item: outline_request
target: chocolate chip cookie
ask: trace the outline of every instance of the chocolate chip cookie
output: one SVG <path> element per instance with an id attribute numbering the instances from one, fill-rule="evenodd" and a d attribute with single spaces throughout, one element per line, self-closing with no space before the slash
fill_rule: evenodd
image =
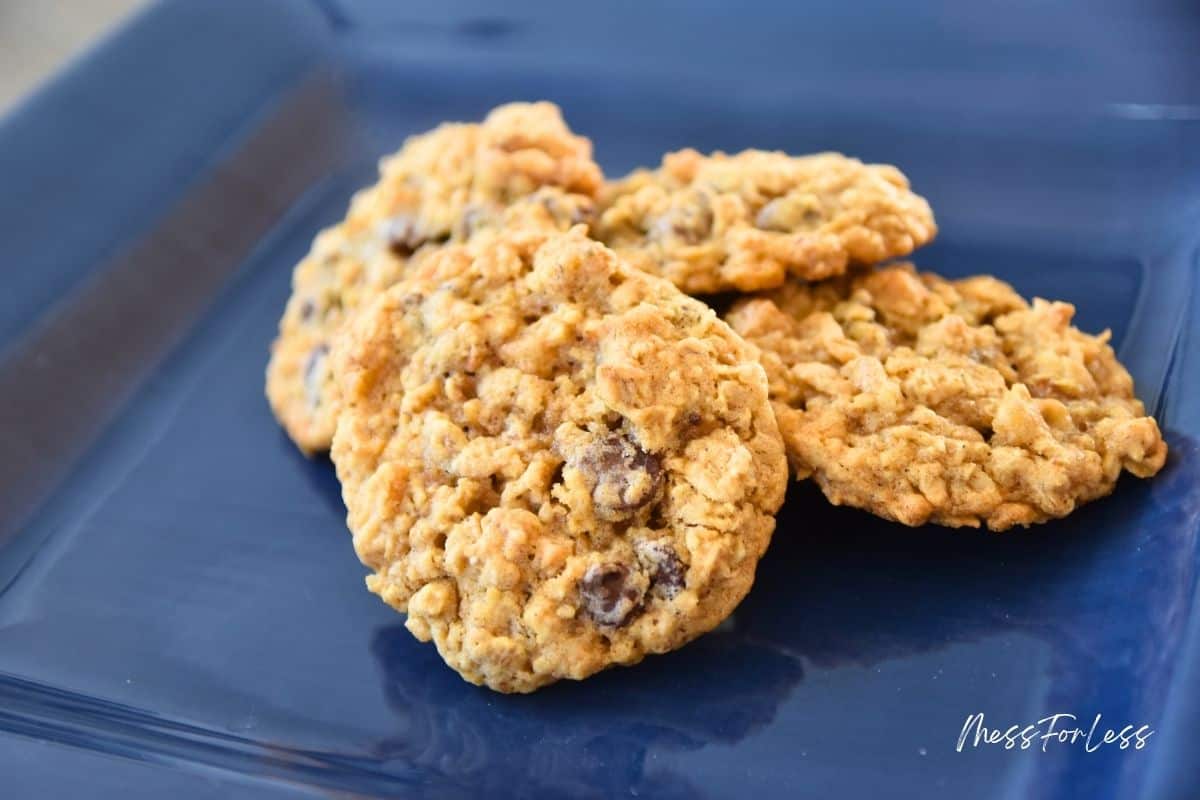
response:
<path id="1" fill-rule="evenodd" d="M 500 231 L 436 252 L 356 317 L 339 338 L 333 360 L 343 404 L 332 448 L 358 556 L 372 571 L 367 587 L 408 616 L 407 627 L 421 641 L 433 640 L 445 661 L 468 681 L 505 692 L 527 692 L 561 678 L 580 679 L 606 668 L 679 647 L 725 619 L 751 587 L 757 562 L 767 547 L 786 484 L 786 458 L 767 395 L 766 378 L 751 349 L 704 305 L 685 296 L 669 283 L 631 268 L 578 227 L 563 235 L 534 229 Z"/>
<path id="2" fill-rule="evenodd" d="M 504 105 L 491 112 L 482 124 L 448 124 L 408 140 L 399 152 L 381 162 L 379 182 L 354 196 L 345 220 L 317 236 L 311 252 L 295 269 L 292 294 L 282 319 L 267 371 L 266 392 L 272 408 L 294 442 L 307 454 L 328 449 L 336 420 L 336 387 L 331 380 L 327 361 L 332 337 L 354 310 L 398 280 L 410 264 L 448 242 L 464 240 L 480 229 L 519 224 L 548 224 L 563 230 L 590 219 L 602 176 L 591 155 L 591 142 L 569 131 L 557 107 L 546 103 Z"/>
<path id="3" fill-rule="evenodd" d="M 718 152 L 708 157 L 689 149 L 666 155 L 657 171 L 640 170 L 604 188 L 597 236 L 637 267 L 669 279 L 686 292 L 694 294 L 770 289 L 781 285 L 788 276 L 812 281 L 842 274 L 850 263 L 870 264 L 907 254 L 934 238 L 936 227 L 928 202 L 910 190 L 906 177 L 894 166 L 863 163 L 834 152 L 792 158 L 784 153 L 748 150 L 733 156 Z"/>
<path id="4" fill-rule="evenodd" d="M 800 478 L 813 476 L 831 502 L 857 507 L 908 525 L 986 526 L 997 531 L 1065 516 L 1081 504 L 1109 494 L 1123 470 L 1147 478 L 1163 467 L 1167 449 L 1157 424 L 1134 394 L 1131 376 L 1115 358 L 1107 332 L 1095 337 L 1072 327 L 1073 305 L 1036 299 L 1030 305 L 1007 284 L 990 276 L 949 281 L 899 264 L 811 286 L 795 282 L 773 292 L 737 303 L 726 320 L 759 349 L 791 465 Z"/>

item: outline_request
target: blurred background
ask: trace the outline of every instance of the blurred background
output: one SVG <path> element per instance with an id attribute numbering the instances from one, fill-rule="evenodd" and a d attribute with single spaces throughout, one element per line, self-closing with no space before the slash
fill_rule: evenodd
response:
<path id="1" fill-rule="evenodd" d="M 6 112 L 26 94 L 51 75 L 68 60 L 84 51 L 97 38 L 115 26 L 130 13 L 145 4 L 148 0 L 0 0 L 0 116 Z"/>
<path id="2" fill-rule="evenodd" d="M 588 785 L 598 795 L 700 790 L 772 796 L 882 796 L 1194 798 L 1200 718 L 1198 429 L 1196 272 L 1200 213 L 1200 4 L 1195 0 L 860 0 L 627 0 L 569 5 L 555 0 L 166 0 L 117 43 L 0 123 L 1 345 L 25 341 L 0 388 L 0 482 L 29 512 L 0 500 L 0 674 L 31 677 L 0 695 L 0 717 L 39 726 L 48 743 L 0 729 L 0 798 L 120 795 L 135 769 L 147 796 L 187 798 L 182 782 L 265 774 L 337 788 L 423 786 L 427 795 L 464 796 L 464 780 L 505 792 L 536 767 L 549 795 Z M 1084 330 L 1112 329 L 1151 407 L 1160 407 L 1178 457 L 1174 471 L 1080 512 L 1053 537 L 887 536 L 886 526 L 796 493 L 777 540 L 735 625 L 671 657 L 521 703 L 470 692 L 361 588 L 361 569 L 344 543 L 344 511 L 329 463 L 302 460 L 275 428 L 261 394 L 262 371 L 295 263 L 405 136 L 448 119 L 477 119 L 499 101 L 554 98 L 612 176 L 678 147 L 831 149 L 900 165 L 936 209 L 942 232 L 918 263 L 941 274 L 998 273 L 1024 293 L 1075 301 Z M 150 0 L 0 0 L 0 117 L 4 114 Z M 1001 718 L 1031 709 L 1152 722 L 1160 732 L 1146 754 L 1061 750 L 1020 760 L 1001 750 L 956 754 L 951 741 L 965 714 L 983 709 Z M 119 759 L 99 754 L 122 725 Z M 75 705 L 63 723 L 64 687 Z M 23 538 L 8 546 L 6 522 Z"/>

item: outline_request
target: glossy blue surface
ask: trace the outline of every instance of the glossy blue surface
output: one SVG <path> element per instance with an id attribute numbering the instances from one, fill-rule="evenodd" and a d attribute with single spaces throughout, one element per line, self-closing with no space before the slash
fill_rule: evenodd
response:
<path id="1" fill-rule="evenodd" d="M 365 0 L 195 2 L 159 4 L 0 125 L 0 446 L 0 797 L 89 796 L 737 797 L 1193 798 L 1200 789 L 1200 616 L 1196 609 L 1200 547 L 1200 404 L 1197 400 L 1200 243 L 1200 16 L 1185 3 L 969 4 L 759 5 L 737 13 L 707 1 L 680 7 L 593 4 L 566 14 L 555 4 L 446 3 L 424 10 Z M 262 370 L 294 263 L 402 137 L 448 118 L 474 118 L 505 99 L 554 98 L 613 175 L 676 147 L 834 149 L 900 164 L 937 209 L 942 234 L 917 263 L 952 275 L 993 271 L 1027 292 L 1075 301 L 1083 328 L 1110 328 L 1143 396 L 1161 418 L 1173 448 L 1168 468 L 1153 482 L 1123 481 L 1113 497 L 1031 532 L 909 531 L 824 502 L 811 488 L 794 486 L 753 592 L 726 625 L 683 651 L 527 697 L 498 696 L 463 683 L 362 586 L 329 462 L 301 459 L 275 426 L 261 394 Z M 980 712 L 1000 728 L 1060 713 L 1156 729 L 1143 750 L 1054 745 L 1025 752 L 955 746 L 966 716 Z"/>

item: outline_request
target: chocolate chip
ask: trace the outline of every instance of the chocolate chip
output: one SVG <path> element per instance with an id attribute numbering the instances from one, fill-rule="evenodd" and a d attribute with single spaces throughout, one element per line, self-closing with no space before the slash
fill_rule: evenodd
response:
<path id="1" fill-rule="evenodd" d="M 774 199 L 761 208 L 755 219 L 756 226 L 763 230 L 787 233 L 791 233 L 801 230 L 810 230 L 818 226 L 825 218 L 820 206 L 814 205 L 814 200 L 808 197 L 789 195 Z"/>
<path id="2" fill-rule="evenodd" d="M 681 240 L 687 245 L 695 245 L 707 238 L 711 233 L 714 222 L 714 217 L 708 196 L 700 191 L 684 199 L 682 203 L 671 208 L 654 226 L 653 235 L 660 238 L 672 236 Z"/>
<path id="3" fill-rule="evenodd" d="M 699 412 L 693 410 L 688 412 L 685 418 L 687 424 L 692 427 L 700 425 L 702 421 L 702 418 Z"/>
<path id="4" fill-rule="evenodd" d="M 309 353 L 306 359 L 303 371 L 303 379 L 306 395 L 310 406 L 314 408 L 320 405 L 326 370 L 325 365 L 329 351 L 328 343 L 321 343 L 314 347 Z"/>
<path id="5" fill-rule="evenodd" d="M 685 586 L 687 569 L 670 543 L 664 540 L 641 540 L 634 545 L 638 556 L 650 577 L 650 588 L 669 599 L 675 597 Z"/>
<path id="6" fill-rule="evenodd" d="M 780 205 L 780 201 L 776 199 L 764 205 L 756 216 L 755 223 L 756 227 L 765 230 L 786 230 L 786 226 L 778 223 L 777 218 Z"/>
<path id="7" fill-rule="evenodd" d="M 593 223 L 596 215 L 594 205 L 589 201 L 578 204 L 572 211 L 570 218 L 572 224 L 586 223 L 590 225 Z"/>
<path id="8" fill-rule="evenodd" d="M 575 458 L 568 459 L 583 475 L 591 489 L 593 500 L 601 517 L 607 518 L 627 516 L 629 512 L 642 508 L 656 499 L 663 481 L 661 461 L 657 456 L 643 450 L 628 438 L 619 434 L 612 434 L 593 441 Z"/>
<path id="9" fill-rule="evenodd" d="M 307 322 L 307 321 L 311 320 L 316 310 L 315 304 L 311 298 L 306 298 L 301 305 L 299 313 L 301 321 Z"/>
<path id="10" fill-rule="evenodd" d="M 613 563 L 591 565 L 578 586 L 585 612 L 598 624 L 615 627 L 626 624 L 640 609 L 644 590 L 638 586 L 633 572 L 625 565 Z"/>
<path id="11" fill-rule="evenodd" d="M 538 200 L 551 216 L 558 217 L 562 212 L 561 204 L 553 194 L 545 193 L 539 193 Z"/>
<path id="12" fill-rule="evenodd" d="M 486 227 L 495 214 L 490 212 L 484 206 L 477 204 L 471 204 L 464 209 L 455 226 L 455 233 L 457 238 L 465 240 Z"/>
<path id="13" fill-rule="evenodd" d="M 544 208 L 560 224 L 575 224 L 586 223 L 591 224 L 594 220 L 595 211 L 594 206 L 587 198 L 573 196 L 571 204 L 564 204 L 559 197 L 551 193 L 545 193 L 539 199 Z"/>
<path id="14" fill-rule="evenodd" d="M 385 224 L 385 234 L 389 247 L 394 254 L 405 259 L 410 256 L 430 239 L 422 230 L 415 218 L 404 215 L 391 218 Z"/>
<path id="15" fill-rule="evenodd" d="M 1026 381 L 1026 385 L 1029 390 L 1032 397 L 1037 398 L 1055 398 L 1058 394 L 1058 390 L 1051 380 L 1044 378 L 1038 378 Z"/>
<path id="16" fill-rule="evenodd" d="M 674 213 L 671 223 L 671 229 L 675 236 L 690 245 L 699 244 L 711 231 L 713 220 L 711 212 L 707 210 L 687 209 L 679 209 Z"/>

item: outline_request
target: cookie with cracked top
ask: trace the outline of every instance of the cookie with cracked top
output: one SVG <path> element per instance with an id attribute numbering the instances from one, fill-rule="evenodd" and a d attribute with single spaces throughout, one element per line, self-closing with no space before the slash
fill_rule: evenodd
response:
<path id="1" fill-rule="evenodd" d="M 411 265 L 447 243 L 466 240 L 479 231 L 498 227 L 545 225 L 560 230 L 591 219 L 602 176 L 591 155 L 591 142 L 569 131 L 556 106 L 544 103 L 513 103 L 493 110 L 481 124 L 445 124 L 430 132 L 410 138 L 399 152 L 381 161 L 379 182 L 354 196 L 345 220 L 318 235 L 311 251 L 294 270 L 292 294 L 282 318 L 267 371 L 266 392 L 273 411 L 297 446 L 308 454 L 329 448 L 336 420 L 337 388 L 331 379 L 327 359 L 332 338 L 354 311 L 398 280 Z"/>
<path id="2" fill-rule="evenodd" d="M 763 290 L 780 286 L 789 277 L 816 281 L 841 274 L 853 263 L 870 264 L 909 254 L 936 236 L 936 225 L 928 202 L 910 190 L 907 178 L 894 165 L 866 164 L 835 152 L 794 157 L 781 152 L 749 150 L 733 155 L 718 152 L 708 156 L 689 149 L 667 154 L 657 170 L 640 170 L 603 187 L 597 236 L 639 268 L 667 278 L 689 294 Z"/>
<path id="3" fill-rule="evenodd" d="M 950 281 L 905 264 L 886 267 L 814 285 L 791 283 L 781 289 L 738 302 L 725 319 L 758 349 L 771 384 L 771 395 L 793 469 L 800 478 L 812 476 L 832 503 L 857 507 L 908 525 L 985 526 L 998 531 L 1066 516 L 1080 505 L 1111 493 L 1122 471 L 1147 478 L 1163 467 L 1167 449 L 1158 426 L 1134 394 L 1133 381 L 1108 344 L 1109 332 L 1089 336 L 1071 325 L 1073 305 L 1036 299 L 1030 305 L 1009 285 L 988 275 Z"/>
<path id="4" fill-rule="evenodd" d="M 505 692 L 527 692 L 559 679 L 582 679 L 602 669 L 677 648 L 721 623 L 747 592 L 771 535 L 788 476 L 782 442 L 767 397 L 766 379 L 750 348 L 706 307 L 665 281 L 631 268 L 578 227 L 563 235 L 534 230 L 496 232 L 435 253 L 355 318 L 338 340 L 332 362 L 344 403 L 331 452 L 342 483 L 356 553 L 372 571 L 368 587 L 408 617 L 407 627 L 419 640 L 433 640 L 445 661 L 468 681 Z"/>

